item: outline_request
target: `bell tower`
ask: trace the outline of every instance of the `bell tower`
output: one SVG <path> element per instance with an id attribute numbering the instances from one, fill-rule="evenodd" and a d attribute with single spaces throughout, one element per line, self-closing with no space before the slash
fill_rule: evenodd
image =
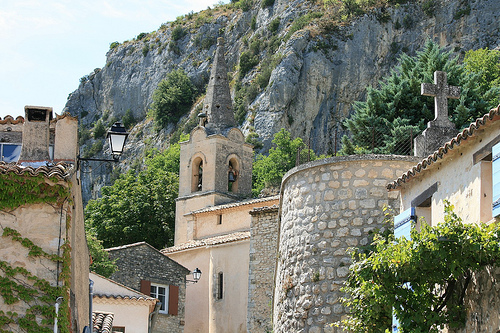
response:
<path id="1" fill-rule="evenodd" d="M 243 133 L 236 127 L 227 75 L 226 62 L 224 56 L 224 40 L 220 37 L 217 42 L 217 48 L 204 103 L 203 112 L 199 114 L 200 124 L 191 132 L 189 141 L 181 142 L 180 161 L 179 196 L 176 202 L 175 245 L 191 240 L 197 239 L 195 222 L 190 217 L 191 212 L 212 206 L 238 201 L 251 195 L 253 146 L 246 143 Z"/>

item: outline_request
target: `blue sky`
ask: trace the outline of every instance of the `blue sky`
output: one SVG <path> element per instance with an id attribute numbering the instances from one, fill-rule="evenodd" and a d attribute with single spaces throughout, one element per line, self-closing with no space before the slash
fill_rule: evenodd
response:
<path id="1" fill-rule="evenodd" d="M 197 12 L 215 4 L 218 0 L 85 0 L 0 0 L 0 117 L 24 115 L 24 105 L 48 106 L 53 107 L 55 112 L 60 114 L 70 93 L 77 89 L 81 77 L 105 65 L 105 55 L 113 41 L 121 42 L 132 39 L 142 32 L 150 32 L 158 29 L 162 23 L 172 21 L 178 16 L 186 14 L 191 11 Z"/>

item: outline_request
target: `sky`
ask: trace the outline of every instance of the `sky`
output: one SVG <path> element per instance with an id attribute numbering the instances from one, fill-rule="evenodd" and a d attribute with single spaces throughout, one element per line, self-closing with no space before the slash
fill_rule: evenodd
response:
<path id="1" fill-rule="evenodd" d="M 215 4 L 218 0 L 73 0 L 0 0 L 0 118 L 10 115 L 15 117 L 24 115 L 24 105 L 53 107 L 55 113 L 61 114 L 69 94 L 78 88 L 80 78 L 105 65 L 107 52 L 111 43 L 115 41 L 122 42 L 132 39 L 142 32 L 151 32 L 157 30 L 162 23 L 169 22 L 191 11 L 197 12 Z"/>

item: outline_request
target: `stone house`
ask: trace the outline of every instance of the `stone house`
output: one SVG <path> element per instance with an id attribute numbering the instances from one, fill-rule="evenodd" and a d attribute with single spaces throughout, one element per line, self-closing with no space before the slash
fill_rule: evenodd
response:
<path id="1" fill-rule="evenodd" d="M 164 255 L 152 246 L 144 242 L 131 244 L 107 249 L 111 260 L 116 260 L 117 270 L 111 277 L 111 279 L 127 287 L 160 300 L 161 303 L 158 308 L 154 313 L 154 319 L 151 324 L 152 329 L 151 333 L 161 333 L 170 332 L 175 333 L 184 332 L 185 316 L 186 288 L 186 275 L 190 274 L 190 271 L 182 265 Z M 143 329 L 149 327 L 143 325 Z"/>
<path id="2" fill-rule="evenodd" d="M 85 237 L 80 183 L 75 168 L 77 152 L 77 119 L 67 114 L 53 118 L 52 108 L 28 106 L 24 108 L 26 116 L 14 118 L 8 116 L 0 120 L 0 149 L 1 153 L 0 170 L 0 226 L 3 236 L 0 245 L 1 274 L 7 282 L 0 298 L 0 329 L 7 331 L 17 331 L 29 323 L 37 326 L 40 332 L 52 332 L 55 303 L 59 303 L 58 329 L 62 332 L 82 332 L 85 326 L 89 326 L 89 291 L 88 280 L 89 256 Z M 8 270 L 13 270 L 15 275 L 6 275 Z M 43 311 L 33 311 L 38 306 L 42 307 Z M 9 312 L 18 313 L 12 317 Z"/>
<path id="3" fill-rule="evenodd" d="M 444 220 L 444 199 L 453 204 L 455 213 L 466 223 L 494 223 L 499 221 L 500 209 L 499 201 L 500 193 L 500 105 L 474 122 L 427 157 L 412 167 L 387 186 L 389 190 L 400 194 L 401 213 L 395 217 L 395 234 L 408 236 L 412 226 L 412 220 L 416 222 L 415 227 L 420 229 L 420 223 L 424 223 L 421 216 L 427 224 L 434 226 Z M 500 269 L 478 274 L 474 277 L 472 286 L 468 290 L 466 301 L 468 305 L 467 323 L 464 332 L 485 332 L 496 331 L 500 325 L 498 294 L 495 284 L 500 278 Z"/>
<path id="4" fill-rule="evenodd" d="M 254 224 L 265 220 L 263 212 L 250 215 L 253 210 L 278 204 L 278 197 L 263 198 L 250 200 L 252 171 L 253 147 L 245 142 L 244 135 L 236 126 L 233 113 L 225 60 L 223 40 L 219 39 L 202 112 L 200 116 L 200 125 L 192 131 L 189 141 L 181 142 L 180 163 L 179 194 L 176 205 L 175 242 L 173 247 L 162 249 L 163 253 L 191 270 L 198 268 L 202 271 L 202 276 L 198 283 L 188 286 L 186 292 L 186 332 L 247 332 L 247 311 L 253 311 L 248 318 L 259 312 L 266 318 L 270 318 L 270 302 L 271 296 L 269 292 L 260 294 L 254 292 L 259 283 L 252 277 L 251 269 L 255 270 L 261 269 L 260 265 L 250 267 L 249 256 L 260 257 L 265 247 L 259 247 L 251 243 L 251 234 L 271 232 L 272 226 L 256 228 Z M 266 307 L 262 309 L 248 308 L 247 303 L 256 304 L 257 298 L 265 298 Z M 274 217 L 272 225 L 276 226 L 277 208 L 273 211 Z M 269 243 L 275 243 L 277 234 L 273 234 Z M 268 280 L 272 280 L 273 270 Z M 269 319 L 265 323 L 269 328 Z M 248 293 L 251 285 L 252 293 Z"/>
<path id="5" fill-rule="evenodd" d="M 153 332 L 149 329 L 154 329 L 154 325 L 160 306 L 158 299 L 141 293 L 111 280 L 94 273 L 90 273 L 89 277 L 94 282 L 93 287 L 93 315 L 94 329 L 111 332 L 123 332 L 146 333 Z"/>

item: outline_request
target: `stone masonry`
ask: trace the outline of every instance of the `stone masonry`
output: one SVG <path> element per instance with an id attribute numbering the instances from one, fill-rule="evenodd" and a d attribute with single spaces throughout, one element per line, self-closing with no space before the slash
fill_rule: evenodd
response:
<path id="1" fill-rule="evenodd" d="M 264 333 L 272 331 L 272 301 L 276 258 L 278 239 L 278 206 L 274 205 L 269 207 L 256 208 L 250 212 L 252 217 L 251 224 L 249 277 L 249 283 L 247 317 L 247 331 L 254 333 Z"/>
<path id="2" fill-rule="evenodd" d="M 145 242 L 144 242 L 107 249 L 111 259 L 116 260 L 118 269 L 111 277 L 111 279 L 135 290 L 140 291 L 141 287 L 141 280 L 147 280 L 157 284 L 168 285 L 174 285 L 179 287 L 178 310 L 178 315 L 159 314 L 154 324 L 154 328 L 153 333 L 167 332 L 172 333 L 182 333 L 184 330 L 184 322 L 186 291 L 186 275 L 190 273 L 189 270 L 163 254 Z"/>
<path id="3" fill-rule="evenodd" d="M 309 163 L 290 170 L 284 177 L 282 182 L 280 207 L 281 211 L 280 232 L 273 311 L 274 332 L 342 332 L 342 330 L 330 325 L 342 319 L 346 311 L 338 299 L 343 295 L 340 290 L 349 272 L 350 256 L 347 250 L 351 247 L 369 244 L 371 231 L 382 226 L 384 206 L 390 206 L 398 211 L 399 205 L 398 194 L 386 191 L 386 184 L 415 164 L 416 158 L 405 156 L 364 155 L 358 156 L 335 157 Z"/>

